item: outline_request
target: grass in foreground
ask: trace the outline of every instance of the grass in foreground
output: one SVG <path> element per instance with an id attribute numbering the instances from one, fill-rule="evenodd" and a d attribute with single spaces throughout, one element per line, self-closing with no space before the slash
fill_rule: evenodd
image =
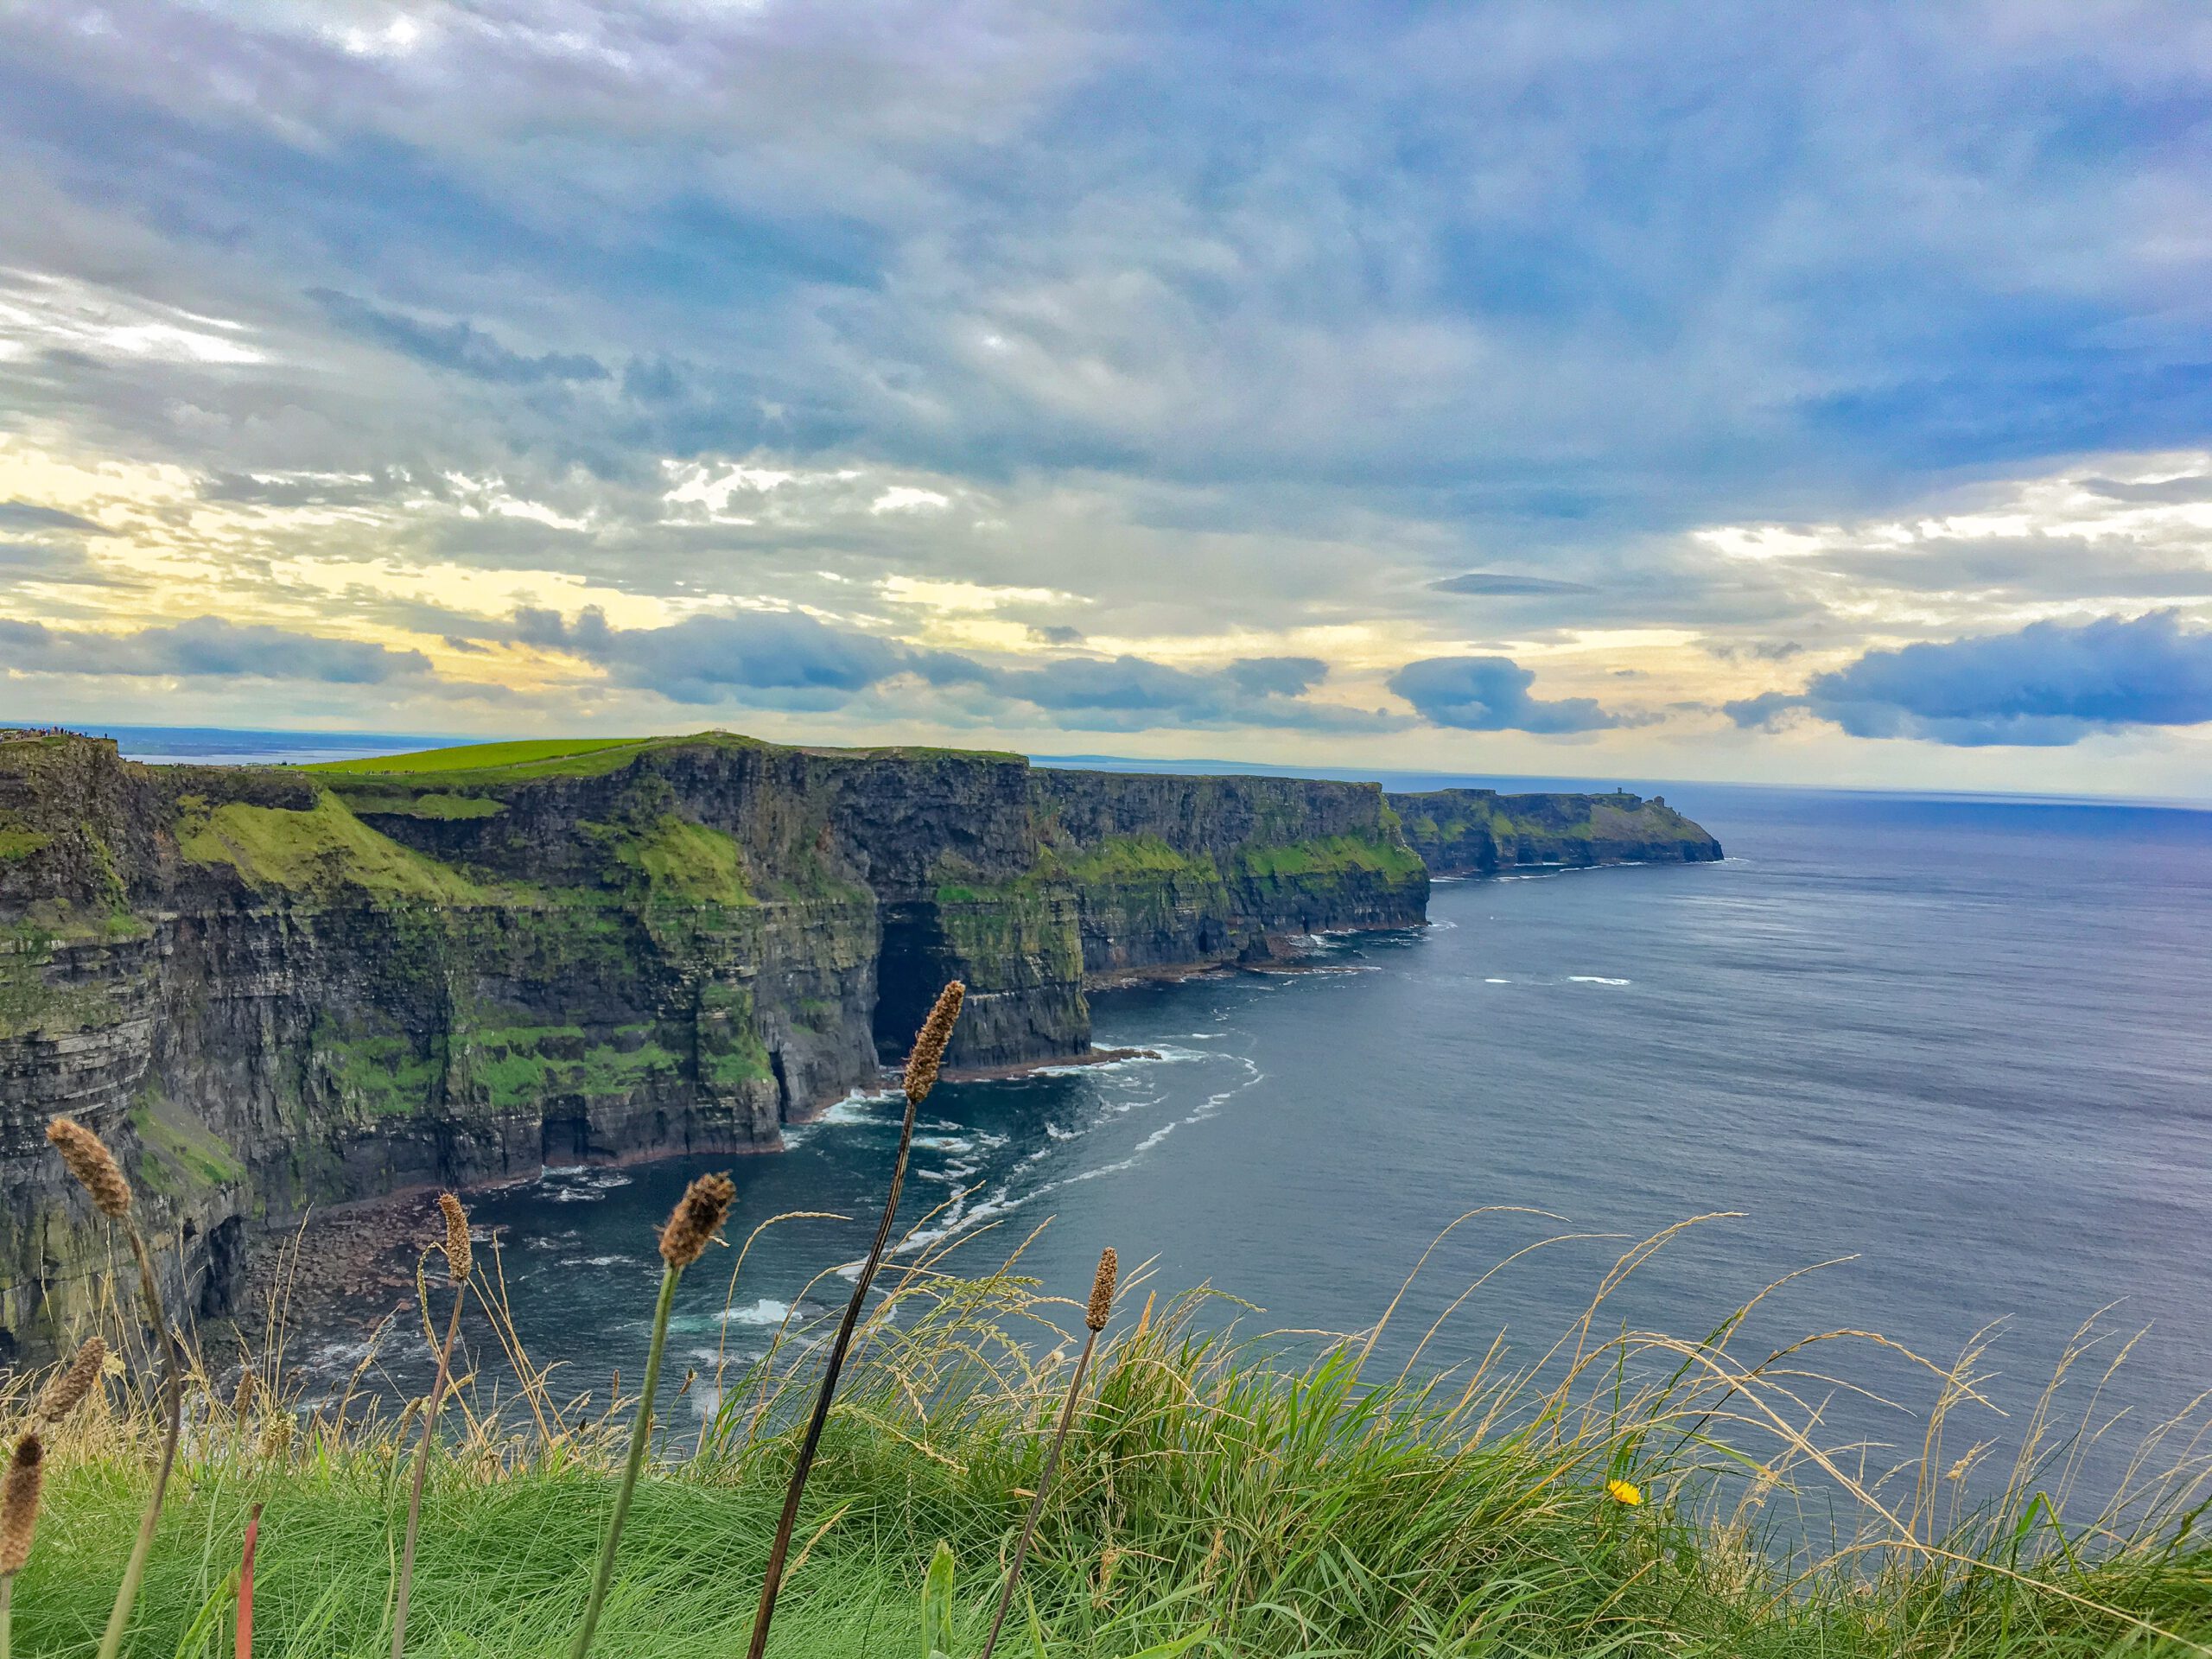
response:
<path id="1" fill-rule="evenodd" d="M 1151 1303 L 1099 1351 L 1042 1513 L 1003 1650 L 1029 1657 L 1032 1606 L 1054 1659 L 1121 1659 L 1152 1643 L 1206 1630 L 1201 1654 L 1476 1659 L 1478 1656 L 2177 1656 L 2212 1652 L 2212 1554 L 2196 1531 L 2211 1497 L 2201 1419 L 2152 1435 L 2126 1490 L 2093 1516 L 2069 1513 L 2067 1466 L 2078 1438 L 2048 1397 L 2021 1423 L 2021 1462 L 1981 1510 L 1962 1511 L 1945 1429 L 1979 1395 L 1975 1356 L 1925 1374 L 1933 1402 L 1917 1458 L 1877 1480 L 1821 1441 L 1811 1356 L 1826 1338 L 1752 1362 L 1733 1353 L 1733 1325 L 1704 1340 L 1598 1332 L 1599 1307 L 1657 1239 L 1630 1254 L 1548 1362 L 1528 1372 L 1485 1364 L 1418 1382 L 1385 1376 L 1370 1335 L 1335 1342 L 1304 1361 L 1209 1327 L 1212 1299 Z M 957 1659 L 977 1653 L 1075 1362 L 1077 1304 L 1044 1296 L 1014 1262 L 985 1277 L 953 1277 L 944 1248 L 899 1256 L 862 1328 L 814 1470 L 769 1654 L 805 1659 L 918 1653 L 922 1574 L 940 1538 L 959 1560 L 954 1624 Z M 339 1408 L 306 1417 L 259 1389 L 239 1420 L 203 1377 L 129 1649 L 137 1655 L 227 1656 L 231 1581 L 251 1504 L 265 1501 L 256 1572 L 260 1659 L 384 1652 L 406 1493 L 408 1418 Z M 496 1259 L 476 1281 L 472 1337 L 496 1336 L 522 1385 L 502 1402 L 473 1384 L 429 1472 L 409 1650 L 504 1659 L 564 1653 L 583 1608 L 633 1402 L 561 1400 L 527 1361 L 497 1299 Z M 766 1361 L 664 1390 L 654 1462 L 638 1490 L 596 1650 L 641 1659 L 741 1650 L 772 1537 L 819 1351 L 791 1330 Z M 112 1391 L 55 1436 L 39 1548 L 16 1589 L 16 1653 L 90 1655 L 136 1520 L 160 1425 L 145 1401 Z M 1796 1517 L 1834 1507 L 1843 1534 L 1808 1544 Z"/>

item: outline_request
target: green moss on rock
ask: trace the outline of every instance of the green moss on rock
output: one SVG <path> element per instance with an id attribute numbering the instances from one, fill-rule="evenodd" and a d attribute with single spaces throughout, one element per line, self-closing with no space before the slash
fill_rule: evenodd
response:
<path id="1" fill-rule="evenodd" d="M 232 867 L 247 886 L 258 892 L 324 897 L 351 891 L 378 897 L 449 904 L 488 903 L 496 894 L 457 870 L 395 842 L 364 823 L 334 794 L 322 793 L 308 810 L 297 810 L 232 802 L 212 807 L 197 797 L 185 797 L 176 833 L 179 852 L 188 862 Z"/>

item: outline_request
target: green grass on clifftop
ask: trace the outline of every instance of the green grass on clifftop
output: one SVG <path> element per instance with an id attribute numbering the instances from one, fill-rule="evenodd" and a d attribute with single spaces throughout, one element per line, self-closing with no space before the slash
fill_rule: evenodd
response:
<path id="1" fill-rule="evenodd" d="M 616 750 L 634 750 L 662 740 L 645 739 L 594 740 L 552 738 L 466 745 L 340 761 L 316 763 L 302 770 L 346 774 L 410 774 L 501 769 L 579 759 Z"/>
<path id="2" fill-rule="evenodd" d="M 213 808 L 187 797 L 177 830 L 178 851 L 190 862 L 231 865 L 256 890 L 333 896 L 351 891 L 379 897 L 452 904 L 484 903 L 495 895 L 457 870 L 390 840 L 363 823 L 334 795 L 320 795 L 311 810 L 296 810 L 232 802 Z"/>
<path id="3" fill-rule="evenodd" d="M 2078 1351 L 2081 1389 L 1991 1399 L 1999 1378 L 1983 1349 L 1934 1367 L 1851 1332 L 1737 1353 L 1738 1319 L 1700 1340 L 1622 1325 L 1607 1297 L 1679 1228 L 1630 1248 L 1560 1344 L 1427 1374 L 1373 1348 L 1388 1330 L 1402 1352 L 1433 1313 L 1395 1304 L 1372 1338 L 1243 1343 L 1220 1328 L 1230 1305 L 1203 1294 L 1163 1304 L 1129 1288 L 1086 1386 L 1033 1550 L 1007 1659 L 1036 1659 L 1027 1622 L 1033 1605 L 1050 1659 L 1124 1659 L 1149 1644 L 1200 1632 L 1213 1659 L 2200 1659 L 2212 1644 L 2212 1552 L 2196 1533 L 2212 1494 L 2202 1409 L 2149 1434 L 2124 1502 L 2084 1503 L 2071 1452 L 2112 1410 L 2082 1409 L 2103 1366 Z M 1079 1307 L 1013 1274 L 958 1277 L 953 1240 L 908 1257 L 863 1327 L 809 1488 L 771 1653 L 778 1659 L 918 1656 L 917 1594 L 938 1540 L 957 1559 L 955 1659 L 973 1659 L 1067 1378 Z M 227 1659 L 232 1572 L 248 1509 L 262 1502 L 255 1652 L 263 1659 L 373 1656 L 385 1651 L 408 1419 L 317 1412 L 264 1389 L 235 1417 L 231 1372 L 205 1376 L 128 1651 L 150 1658 Z M 631 1403 L 608 1404 L 602 1377 L 561 1373 L 496 1410 L 490 1393 L 513 1332 L 493 1255 L 462 1326 L 473 1376 L 432 1467 L 408 1650 L 420 1659 L 550 1659 L 566 1651 L 584 1599 Z M 664 1394 L 657 1455 L 624 1537 L 598 1653 L 612 1659 L 682 1659 L 741 1652 L 818 1351 L 819 1327 L 791 1325 L 760 1366 L 717 1366 L 715 1335 L 702 1338 L 695 1375 Z M 50 1447 L 46 1519 L 15 1592 L 16 1654 L 57 1659 L 91 1652 L 134 1526 L 156 1433 L 140 1369 L 78 1415 Z M 1879 1356 L 1897 1363 L 1899 1450 L 1878 1455 L 1825 1420 L 1830 1400 Z M 19 1415 L 41 1377 L 0 1378 L 0 1415 Z M 1976 1467 L 1998 1432 L 2023 1446 L 2017 1463 Z M 411 1305 L 388 1340 L 423 1349 Z M 728 1279 L 734 1306 L 760 1294 Z"/>

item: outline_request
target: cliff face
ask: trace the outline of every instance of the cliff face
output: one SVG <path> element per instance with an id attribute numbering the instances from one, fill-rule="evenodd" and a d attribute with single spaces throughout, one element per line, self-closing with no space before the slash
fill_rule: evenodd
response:
<path id="1" fill-rule="evenodd" d="M 120 760 L 111 743 L 68 736 L 0 741 L 0 1357 L 65 1338 L 118 1249 L 43 1144 L 45 1122 L 65 1110 L 98 1128 L 126 1161 L 181 1306 L 224 1308 L 253 1234 L 319 1205 L 417 1182 L 464 1183 L 569 1161 L 776 1147 L 782 1125 L 874 1078 L 900 1052 L 943 981 L 962 976 L 971 990 L 949 1063 L 976 1069 L 1077 1055 L 1089 1046 L 1087 984 L 1118 975 L 1266 956 L 1282 934 L 1420 923 L 1428 878 L 1373 785 L 1043 772 L 1011 755 L 792 750 L 719 734 L 620 745 L 507 745 L 337 769 L 151 768 Z"/>
<path id="2" fill-rule="evenodd" d="M 1723 853 L 1718 840 L 1656 797 L 1647 800 L 1624 791 L 1605 795 L 1508 794 L 1481 789 L 1452 789 L 1421 793 L 1392 793 L 1386 799 L 1401 820 L 1405 837 L 1434 875 L 1488 875 L 1515 868 L 1555 866 L 1582 867 L 1609 863 L 1719 861 Z"/>

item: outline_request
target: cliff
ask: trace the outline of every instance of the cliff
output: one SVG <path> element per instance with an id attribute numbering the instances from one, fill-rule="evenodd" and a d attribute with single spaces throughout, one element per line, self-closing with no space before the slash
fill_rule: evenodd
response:
<path id="1" fill-rule="evenodd" d="M 1492 875 L 1503 870 L 1532 867 L 1584 867 L 1612 863 L 1718 861 L 1722 855 L 1721 846 L 1710 834 L 1656 797 L 1646 799 L 1622 791 L 1611 794 L 1503 794 L 1486 789 L 1449 789 L 1420 793 L 1391 793 L 1386 799 L 1401 821 L 1405 837 L 1434 875 Z"/>
<path id="2" fill-rule="evenodd" d="M 149 767 L 122 760 L 111 742 L 57 734 L 0 742 L 0 1356 L 52 1344 L 85 1309 L 118 1249 L 43 1146 L 45 1122 L 66 1110 L 100 1130 L 131 1170 L 179 1306 L 225 1310 L 253 1234 L 320 1205 L 424 1182 L 466 1183 L 589 1160 L 774 1148 L 782 1126 L 880 1075 L 948 977 L 971 988 L 949 1064 L 978 1069 L 1079 1055 L 1090 1044 L 1087 986 L 1122 975 L 1267 957 L 1285 934 L 1420 923 L 1428 879 L 1376 786 L 1272 779 L 1192 779 L 1043 771 L 1007 754 L 789 749 L 720 733 L 632 743 L 498 744 L 314 769 Z"/>

